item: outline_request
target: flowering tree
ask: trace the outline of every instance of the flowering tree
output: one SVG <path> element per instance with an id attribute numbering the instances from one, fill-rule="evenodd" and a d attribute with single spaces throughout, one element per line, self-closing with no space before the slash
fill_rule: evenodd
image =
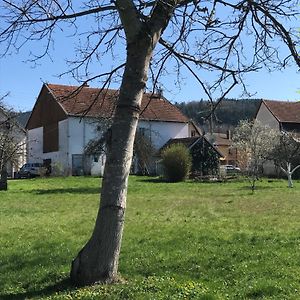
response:
<path id="1" fill-rule="evenodd" d="M 264 162 L 269 159 L 272 152 L 276 145 L 278 135 L 276 131 L 267 126 L 262 125 L 259 121 L 250 122 L 245 120 L 240 122 L 234 133 L 233 138 L 233 145 L 237 148 L 243 159 L 243 165 L 246 165 L 246 172 L 249 177 L 251 184 L 251 188 L 254 192 L 256 182 L 260 175 L 262 171 L 262 167 Z"/>

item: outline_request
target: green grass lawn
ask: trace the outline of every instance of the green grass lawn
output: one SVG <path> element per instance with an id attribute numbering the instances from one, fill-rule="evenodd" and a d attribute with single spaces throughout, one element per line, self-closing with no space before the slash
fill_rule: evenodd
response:
<path id="1" fill-rule="evenodd" d="M 300 299 L 300 182 L 295 182 L 295 189 L 288 189 L 286 181 L 258 182 L 258 190 L 252 195 L 245 182 L 215 183 L 163 183 L 144 177 L 130 177 L 125 227 L 119 269 L 125 283 L 111 286 L 103 285 L 78 289 L 72 287 L 68 280 L 71 261 L 89 237 L 92 231 L 97 211 L 100 187 L 99 179 L 91 178 L 71 177 L 9 181 L 9 192 L 0 192 L 0 299 Z"/>

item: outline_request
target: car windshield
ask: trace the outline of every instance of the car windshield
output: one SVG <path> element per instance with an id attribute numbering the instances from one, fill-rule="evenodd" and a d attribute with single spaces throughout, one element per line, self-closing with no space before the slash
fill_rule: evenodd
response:
<path id="1" fill-rule="evenodd" d="M 25 164 L 20 168 L 23 169 L 31 167 L 30 166 L 30 164 Z"/>

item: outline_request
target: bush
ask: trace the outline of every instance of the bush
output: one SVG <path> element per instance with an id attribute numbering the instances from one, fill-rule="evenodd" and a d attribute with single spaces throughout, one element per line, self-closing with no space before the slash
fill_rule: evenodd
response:
<path id="1" fill-rule="evenodd" d="M 191 168 L 191 157 L 188 149 L 184 145 L 180 144 L 174 144 L 162 151 L 162 163 L 164 171 L 164 175 L 167 180 L 171 182 L 175 182 L 184 181 L 188 175 Z"/>

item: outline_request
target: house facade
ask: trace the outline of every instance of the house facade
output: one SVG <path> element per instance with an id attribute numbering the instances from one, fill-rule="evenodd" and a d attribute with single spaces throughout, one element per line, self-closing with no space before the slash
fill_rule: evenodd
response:
<path id="1" fill-rule="evenodd" d="M 264 125 L 268 126 L 273 129 L 279 131 L 283 131 L 296 133 L 300 133 L 300 102 L 275 101 L 273 100 L 262 100 L 257 112 L 256 116 L 256 120 L 257 120 Z M 277 175 L 279 171 L 276 168 L 273 162 L 268 161 L 264 164 L 263 169 L 265 175 Z"/>
<path id="2" fill-rule="evenodd" d="M 207 139 L 218 151 L 221 155 L 220 160 L 220 164 L 223 165 L 229 165 L 238 166 L 238 153 L 237 148 L 233 146 L 233 144 L 230 130 L 229 130 L 225 133 L 217 132 L 212 133 L 212 134 L 208 133 L 205 135 Z"/>
<path id="3" fill-rule="evenodd" d="M 261 123 L 279 131 L 300 132 L 300 102 L 272 101 L 274 100 L 262 100 L 256 115 L 256 120 L 260 121 Z"/>
<path id="4" fill-rule="evenodd" d="M 26 127 L 28 131 L 28 161 L 44 163 L 54 174 L 75 175 L 89 174 L 96 175 L 103 175 L 106 154 L 85 155 L 85 150 L 90 141 L 99 137 L 105 132 L 114 112 L 118 94 L 118 90 L 102 90 L 86 86 L 82 87 L 50 84 L 44 84 L 38 97 Z M 155 149 L 159 149 L 170 139 L 188 137 L 191 131 L 188 118 L 183 115 L 178 109 L 162 96 L 145 93 L 142 100 L 141 113 L 137 130 L 147 135 L 151 141 Z M 155 169 L 154 164 L 151 168 Z"/>

